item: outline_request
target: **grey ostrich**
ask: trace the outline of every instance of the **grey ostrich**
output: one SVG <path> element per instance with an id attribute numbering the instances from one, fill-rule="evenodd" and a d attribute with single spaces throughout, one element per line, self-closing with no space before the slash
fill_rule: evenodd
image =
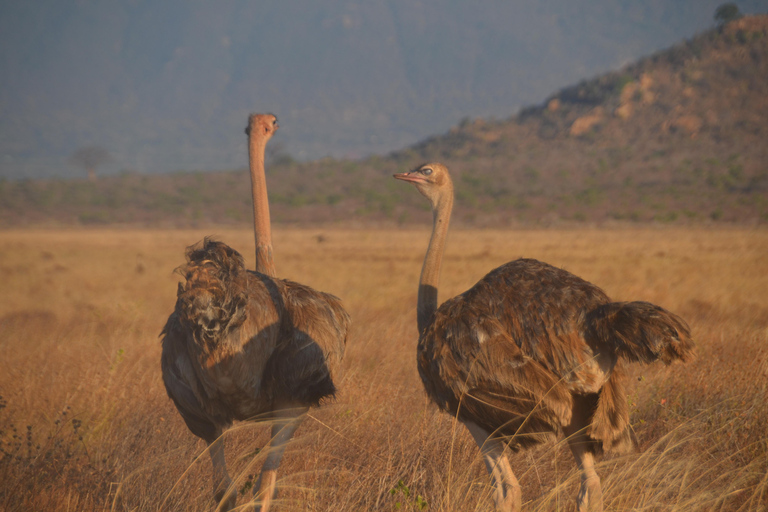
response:
<path id="1" fill-rule="evenodd" d="M 346 342 L 350 318 L 337 298 L 303 285 L 275 277 L 264 171 L 264 148 L 278 126 L 274 115 L 253 114 L 248 127 L 253 194 L 257 268 L 255 272 L 246 270 L 242 256 L 226 244 L 206 238 L 201 245 L 187 248 L 185 265 L 180 269 L 186 280 L 178 289 L 176 305 L 162 332 L 162 374 L 167 391 L 191 432 L 208 443 L 213 466 L 214 496 L 223 512 L 235 508 L 236 498 L 226 466 L 222 432 L 236 420 L 273 420 L 271 444 L 254 490 L 254 500 L 248 505 L 267 512 L 275 497 L 277 472 L 285 447 L 302 421 L 307 409 L 336 394 L 335 384 Z"/>
<path id="2" fill-rule="evenodd" d="M 432 204 L 433 230 L 422 269 L 418 292 L 417 319 L 420 334 L 417 352 L 418 370 L 428 396 L 442 409 L 461 420 L 479 446 L 492 480 L 497 511 L 520 511 L 522 498 L 520 488 L 504 449 L 520 450 L 555 437 L 561 430 L 566 437 L 581 474 L 578 511 L 602 511 L 601 482 L 594 468 L 594 456 L 605 450 L 631 447 L 628 410 L 624 389 L 624 363 L 687 360 L 694 348 L 687 324 L 679 317 L 648 302 L 614 302 L 598 287 L 566 271 L 533 259 L 516 259 L 493 270 L 467 291 L 446 301 L 438 308 L 437 294 L 441 263 L 453 202 L 453 185 L 447 169 L 439 163 L 430 163 L 393 177 L 412 183 Z"/>

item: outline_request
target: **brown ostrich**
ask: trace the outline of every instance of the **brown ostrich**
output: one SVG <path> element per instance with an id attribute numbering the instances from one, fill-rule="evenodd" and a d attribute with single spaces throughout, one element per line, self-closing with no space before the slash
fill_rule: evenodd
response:
<path id="1" fill-rule="evenodd" d="M 213 466 L 214 495 L 220 510 L 227 511 L 235 507 L 237 494 L 226 468 L 222 432 L 236 420 L 273 420 L 272 439 L 259 479 L 254 487 L 254 500 L 247 506 L 266 512 L 276 496 L 276 473 L 285 448 L 309 408 L 334 395 L 337 389 L 334 383 L 345 348 L 349 319 L 338 298 L 303 285 L 274 277 L 266 190 L 264 176 L 264 148 L 278 125 L 273 115 L 251 115 L 248 130 L 250 141 L 254 205 L 257 270 L 246 271 L 242 255 L 225 244 L 206 238 L 201 245 L 188 248 L 186 254 L 187 263 L 180 270 L 186 279 L 185 285 L 179 284 L 176 305 L 162 332 L 162 373 L 167 392 L 190 430 L 208 443 Z"/>
<path id="2" fill-rule="evenodd" d="M 601 482 L 594 468 L 594 456 L 605 450 L 631 447 L 628 410 L 624 390 L 623 363 L 686 360 L 692 355 L 693 345 L 687 324 L 677 316 L 648 302 L 612 302 L 601 289 L 566 271 L 532 259 L 518 259 L 494 269 L 470 289 L 438 306 L 437 292 L 442 256 L 453 203 L 453 186 L 446 167 L 435 162 L 393 177 L 412 183 L 432 204 L 433 229 L 422 270 L 418 294 L 417 319 L 420 334 L 417 353 L 418 369 L 428 395 L 442 409 L 462 421 L 479 446 L 494 487 L 494 499 L 498 511 L 520 511 L 522 493 L 505 453 L 505 447 L 515 451 L 554 438 L 560 431 L 564 432 L 581 473 L 578 511 L 602 510 Z"/>

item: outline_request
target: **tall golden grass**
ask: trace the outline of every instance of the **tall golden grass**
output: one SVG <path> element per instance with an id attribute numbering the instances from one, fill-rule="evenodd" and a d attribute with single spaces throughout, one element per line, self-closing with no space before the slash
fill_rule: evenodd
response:
<path id="1" fill-rule="evenodd" d="M 204 445 L 188 431 L 165 393 L 160 376 L 158 334 L 174 304 L 177 276 L 172 270 L 183 261 L 183 249 L 211 231 L 11 231 L 0 233 L 0 450 L 0 509 L 8 511 L 213 510 L 211 469 Z M 496 265 L 521 256 L 537 258 L 565 268 L 603 287 L 616 300 L 648 300 L 678 313 L 690 323 L 698 346 L 698 359 L 685 365 L 633 366 L 628 394 L 639 449 L 628 456 L 603 456 L 598 468 L 603 480 L 606 510 L 765 511 L 768 499 L 768 232 L 741 230 L 646 230 L 502 231 L 455 231 L 449 236 L 440 295 L 441 300 L 465 290 Z M 415 367 L 417 283 L 428 231 L 277 230 L 274 242 L 278 274 L 341 296 L 353 319 L 339 395 L 333 403 L 312 411 L 289 447 L 280 472 L 279 510 L 389 511 L 394 510 L 471 511 L 492 509 L 488 479 L 477 449 L 462 426 L 427 402 Z M 568 448 L 561 442 L 513 455 L 512 465 L 523 487 L 525 511 L 573 510 L 579 480 Z M 228 459 L 244 504 L 269 431 L 263 424 L 239 424 L 226 434 Z M 250 230 L 218 232 L 219 238 L 241 251 L 252 267 L 252 242 Z"/>

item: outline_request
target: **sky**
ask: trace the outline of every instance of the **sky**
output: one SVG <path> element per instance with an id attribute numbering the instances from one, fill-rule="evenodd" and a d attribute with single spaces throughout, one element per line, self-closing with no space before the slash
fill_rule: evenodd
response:
<path id="1" fill-rule="evenodd" d="M 37 0 L 29 2 L 0 0 L 0 178 L 84 177 L 84 170 L 70 161 L 76 150 L 89 147 L 102 147 L 111 157 L 98 173 L 236 169 L 248 165 L 244 128 L 250 111 L 269 111 L 279 116 L 281 128 L 270 147 L 302 161 L 324 157 L 357 158 L 394 151 L 445 131 L 467 117 L 505 119 L 527 105 L 539 103 L 563 87 L 614 69 L 713 27 L 713 13 L 722 2 L 705 0 L 489 0 L 484 2 L 392 0 L 383 1 L 327 0 L 264 1 L 128 0 Z M 735 2 L 744 14 L 768 13 L 768 0 Z"/>

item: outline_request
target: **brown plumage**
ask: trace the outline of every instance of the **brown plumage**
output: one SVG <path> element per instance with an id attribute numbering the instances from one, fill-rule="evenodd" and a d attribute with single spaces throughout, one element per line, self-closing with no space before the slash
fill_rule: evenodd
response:
<path id="1" fill-rule="evenodd" d="M 593 467 L 593 456 L 605 450 L 630 448 L 631 440 L 622 366 L 625 362 L 684 361 L 692 355 L 693 346 L 688 327 L 681 318 L 648 302 L 612 302 L 600 288 L 564 270 L 533 259 L 520 259 L 497 267 L 467 291 L 437 307 L 437 290 L 443 250 L 453 202 L 453 187 L 446 167 L 433 162 L 394 177 L 412 183 L 433 204 L 433 231 L 421 275 L 418 302 L 418 369 L 428 395 L 439 407 L 462 421 L 480 446 L 495 488 L 494 495 L 498 511 L 518 511 L 521 504 L 521 491 L 504 452 L 506 447 L 515 451 L 553 438 L 564 431 L 583 476 L 578 502 L 579 510 L 603 510 L 600 483 Z"/>
<path id="2" fill-rule="evenodd" d="M 202 244 L 187 248 L 186 264 L 179 269 L 186 281 L 178 290 L 176 305 L 163 330 L 161 366 L 166 389 L 190 430 L 209 444 L 214 476 L 214 494 L 222 511 L 235 507 L 236 494 L 226 469 L 222 432 L 236 420 L 274 420 L 271 445 L 258 482 L 254 487 L 255 502 L 266 512 L 275 496 L 276 473 L 286 444 L 300 423 L 307 409 L 334 395 L 336 391 L 334 380 L 339 370 L 349 325 L 349 317 L 336 297 L 266 273 L 274 273 L 270 236 L 259 227 L 270 220 L 264 204 L 267 188 L 254 186 L 254 202 L 262 202 L 255 210 L 257 272 L 246 270 L 242 256 L 226 244 L 206 238 Z M 273 115 L 255 115 L 250 118 L 249 135 L 269 138 L 277 126 Z M 252 176 L 255 183 L 263 172 L 263 153 L 255 166 L 252 152 Z M 259 144 L 263 152 L 265 140 Z"/>

